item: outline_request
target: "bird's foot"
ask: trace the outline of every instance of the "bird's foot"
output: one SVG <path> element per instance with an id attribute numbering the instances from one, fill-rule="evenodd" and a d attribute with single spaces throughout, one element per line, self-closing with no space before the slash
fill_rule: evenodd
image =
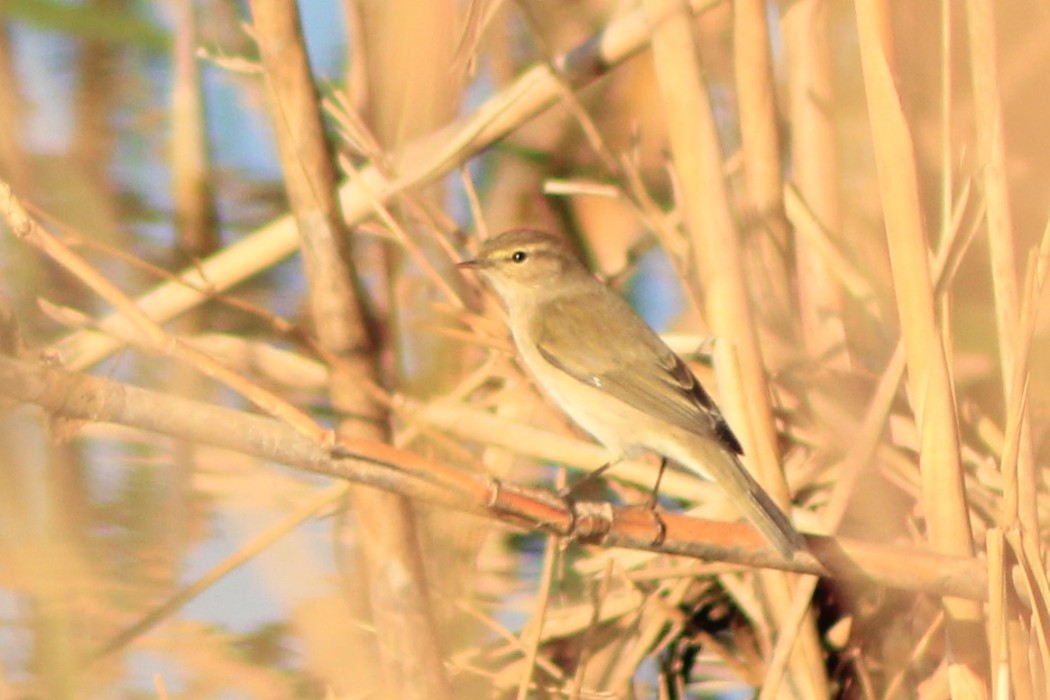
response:
<path id="1" fill-rule="evenodd" d="M 667 528 L 666 524 L 655 508 L 649 511 L 655 523 L 656 534 L 650 544 L 653 548 L 662 546 L 666 540 L 667 534 Z"/>
<path id="2" fill-rule="evenodd" d="M 655 534 L 650 543 L 650 547 L 659 547 L 666 541 L 667 533 L 667 527 L 665 522 L 656 508 L 655 495 L 643 502 L 624 506 L 630 508 L 642 509 L 649 514 L 654 524 Z"/>

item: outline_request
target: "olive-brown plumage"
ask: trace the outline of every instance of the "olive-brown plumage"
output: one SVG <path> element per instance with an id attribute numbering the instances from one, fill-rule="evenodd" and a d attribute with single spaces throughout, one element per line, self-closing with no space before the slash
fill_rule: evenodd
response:
<path id="1" fill-rule="evenodd" d="M 743 449 L 719 410 L 687 366 L 619 296 L 592 276 L 566 242 L 545 232 L 518 228 L 484 242 L 476 259 L 460 265 L 479 270 L 500 296 L 508 312 L 510 329 L 522 359 L 543 388 L 573 420 L 603 444 L 616 459 L 649 450 L 718 482 L 736 505 L 785 557 L 806 546 L 786 515 L 751 476 L 739 459 Z"/>

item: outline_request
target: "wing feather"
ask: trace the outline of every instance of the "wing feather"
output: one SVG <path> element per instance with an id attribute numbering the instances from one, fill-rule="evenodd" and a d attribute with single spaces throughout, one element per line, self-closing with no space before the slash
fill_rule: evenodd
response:
<path id="1" fill-rule="evenodd" d="M 577 380 L 609 392 L 629 405 L 683 429 L 718 441 L 733 454 L 743 454 L 742 448 L 718 408 L 686 365 L 635 313 L 624 301 L 607 289 L 601 288 L 593 293 L 553 299 L 543 304 L 535 316 L 531 332 L 540 353 L 549 362 Z M 620 342 L 624 338 L 634 338 L 632 343 Z"/>

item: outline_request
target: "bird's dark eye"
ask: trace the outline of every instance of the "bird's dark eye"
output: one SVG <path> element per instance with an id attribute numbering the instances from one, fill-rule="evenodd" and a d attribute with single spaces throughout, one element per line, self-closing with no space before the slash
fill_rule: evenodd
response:
<path id="1" fill-rule="evenodd" d="M 511 260 L 516 263 L 522 263 L 528 258 L 528 254 L 524 251 L 519 250 L 514 252 L 511 256 Z"/>

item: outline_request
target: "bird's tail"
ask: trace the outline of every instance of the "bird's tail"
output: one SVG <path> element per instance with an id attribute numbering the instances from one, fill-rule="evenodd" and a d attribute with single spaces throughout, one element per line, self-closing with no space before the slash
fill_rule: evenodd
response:
<path id="1" fill-rule="evenodd" d="M 792 524 L 789 518 L 752 476 L 737 456 L 704 439 L 704 444 L 688 450 L 684 455 L 668 455 L 690 469 L 710 478 L 720 485 L 735 505 L 785 558 L 791 559 L 796 551 L 807 551 L 806 542 Z"/>

